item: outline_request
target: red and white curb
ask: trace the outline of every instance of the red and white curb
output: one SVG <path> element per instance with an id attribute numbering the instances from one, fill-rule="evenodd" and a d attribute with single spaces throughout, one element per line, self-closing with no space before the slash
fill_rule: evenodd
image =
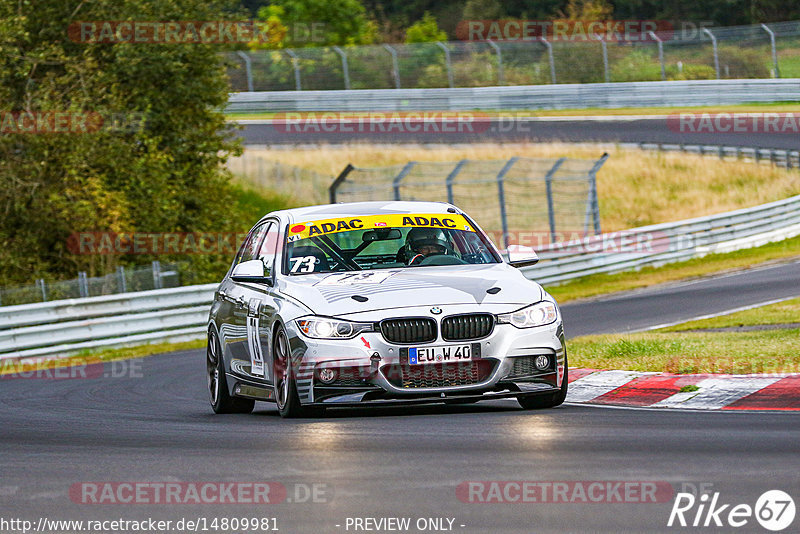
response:
<path id="1" fill-rule="evenodd" d="M 566 402 L 622 406 L 711 410 L 775 410 L 800 411 L 800 374 L 751 375 L 695 374 L 683 375 L 634 371 L 582 369 L 569 369 L 570 384 Z M 686 386 L 694 386 L 691 391 L 680 391 Z"/>

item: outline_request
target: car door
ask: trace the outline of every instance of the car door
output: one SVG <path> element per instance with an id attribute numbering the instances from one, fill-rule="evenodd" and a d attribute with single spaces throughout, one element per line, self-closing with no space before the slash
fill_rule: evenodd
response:
<path id="1" fill-rule="evenodd" d="M 258 327 L 258 321 L 253 319 L 255 313 L 250 310 L 257 310 L 261 297 L 261 292 L 252 288 L 258 284 L 239 282 L 233 281 L 229 276 L 221 289 L 225 291 L 223 297 L 229 304 L 231 312 L 226 317 L 226 327 L 223 335 L 227 351 L 231 359 L 230 370 L 237 374 L 255 378 L 265 378 L 263 359 L 257 348 L 250 349 L 251 340 L 256 338 L 250 333 Z M 257 258 L 260 246 L 272 221 L 262 221 L 253 228 L 246 239 L 234 263 L 233 269 L 238 264 Z"/>
<path id="2" fill-rule="evenodd" d="M 248 334 L 251 338 L 248 346 L 251 351 L 251 359 L 255 359 L 254 353 L 263 362 L 264 378 L 268 383 L 273 384 L 274 374 L 274 368 L 272 356 L 272 335 L 274 322 L 277 318 L 276 313 L 279 307 L 278 300 L 280 296 L 274 286 L 263 284 L 250 284 L 252 292 L 249 296 L 249 319 L 253 325 Z M 263 262 L 265 277 L 272 278 L 274 284 L 276 269 L 276 259 L 280 244 L 280 226 L 276 220 L 269 226 L 261 243 L 256 257 Z"/>

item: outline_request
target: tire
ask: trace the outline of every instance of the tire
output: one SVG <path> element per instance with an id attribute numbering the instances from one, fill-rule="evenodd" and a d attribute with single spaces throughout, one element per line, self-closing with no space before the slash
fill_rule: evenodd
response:
<path id="1" fill-rule="evenodd" d="M 279 326 L 275 334 L 273 359 L 274 365 L 274 394 L 278 411 L 282 418 L 318 417 L 324 415 L 325 407 L 303 407 L 300 402 L 296 384 L 296 375 L 293 369 L 288 339 L 283 326 Z"/>
<path id="2" fill-rule="evenodd" d="M 212 330 L 208 333 L 207 356 L 207 380 L 211 405 L 214 412 L 218 414 L 241 413 L 251 413 L 255 404 L 255 400 L 235 397 L 230 396 L 225 373 L 225 368 L 220 345 L 216 333 Z"/>
<path id="3" fill-rule="evenodd" d="M 566 352 L 565 351 L 564 366 L 564 374 L 562 384 L 560 389 L 557 393 L 543 395 L 539 394 L 531 395 L 521 395 L 517 397 L 517 401 L 524 410 L 552 408 L 561 405 L 564 401 L 566 397 L 568 389 L 568 364 Z"/>

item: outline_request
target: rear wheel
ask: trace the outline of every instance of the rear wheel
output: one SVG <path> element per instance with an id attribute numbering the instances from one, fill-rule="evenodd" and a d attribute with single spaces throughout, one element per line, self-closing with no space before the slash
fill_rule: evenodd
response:
<path id="1" fill-rule="evenodd" d="M 217 336 L 214 331 L 210 331 L 208 335 L 207 356 L 207 380 L 212 408 L 216 414 L 233 413 L 251 413 L 254 407 L 255 401 L 250 399 L 237 398 L 229 395 L 221 349 Z"/>
<path id="2" fill-rule="evenodd" d="M 532 409 L 542 409 L 555 407 L 561 405 L 564 401 L 566 397 L 568 388 L 568 365 L 566 353 L 564 359 L 564 374 L 561 387 L 559 391 L 553 394 L 521 395 L 516 398 L 522 408 L 527 410 Z"/>
<path id="3" fill-rule="evenodd" d="M 277 407 L 280 415 L 285 418 L 316 417 L 323 415 L 325 411 L 324 407 L 303 407 L 300 402 L 296 384 L 296 373 L 293 368 L 288 339 L 284 329 L 281 325 L 276 332 L 274 343 L 274 390 Z"/>

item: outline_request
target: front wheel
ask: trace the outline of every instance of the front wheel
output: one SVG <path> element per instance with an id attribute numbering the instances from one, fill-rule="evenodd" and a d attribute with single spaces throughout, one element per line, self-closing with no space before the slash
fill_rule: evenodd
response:
<path id="1" fill-rule="evenodd" d="M 561 387 L 559 391 L 553 394 L 523 395 L 518 396 L 517 400 L 521 407 L 526 410 L 552 408 L 561 405 L 565 400 L 568 389 L 568 365 L 566 353 L 564 359 L 564 374 Z"/>
<path id="2" fill-rule="evenodd" d="M 215 332 L 210 331 L 208 335 L 207 354 L 207 381 L 210 397 L 210 401 L 213 411 L 218 414 L 233 413 L 251 413 L 255 404 L 255 400 L 233 397 L 229 394 L 220 344 Z"/>
<path id="3" fill-rule="evenodd" d="M 324 407 L 303 407 L 300 402 L 296 384 L 296 374 L 292 363 L 290 347 L 286 333 L 282 325 L 276 331 L 274 343 L 274 393 L 279 415 L 284 418 L 292 418 L 318 416 L 324 414 Z"/>

